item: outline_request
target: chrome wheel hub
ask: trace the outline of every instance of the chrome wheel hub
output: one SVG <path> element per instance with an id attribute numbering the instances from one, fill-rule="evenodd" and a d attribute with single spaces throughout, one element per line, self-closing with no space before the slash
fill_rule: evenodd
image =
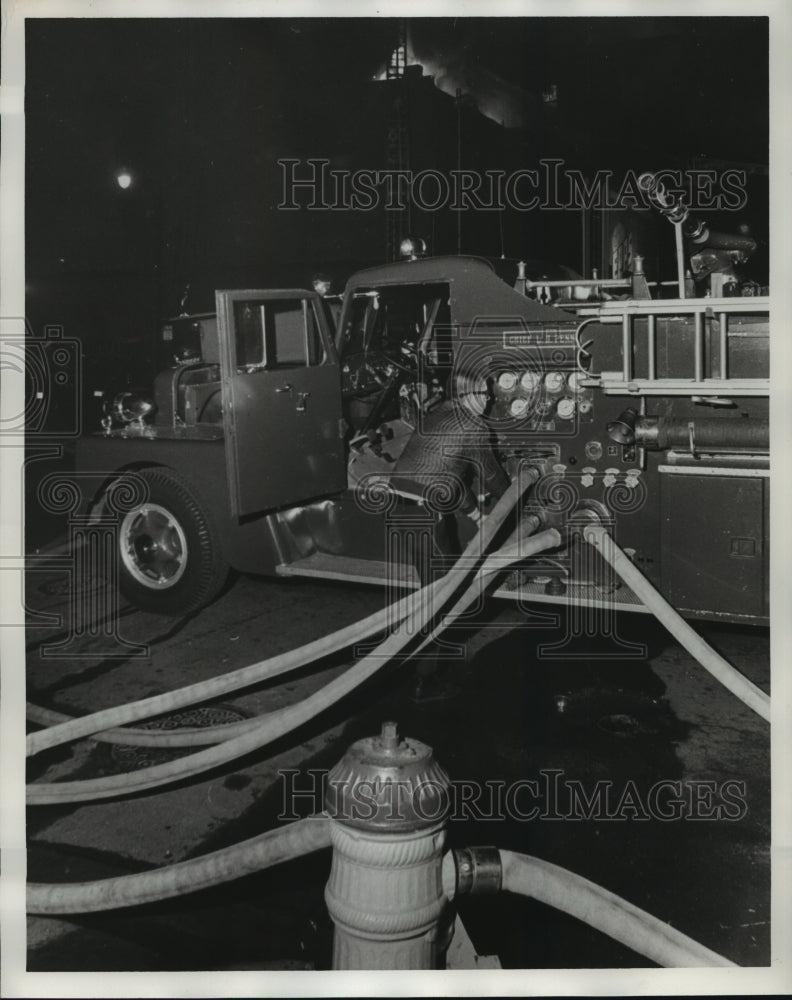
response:
<path id="1" fill-rule="evenodd" d="M 150 503 L 125 515 L 120 528 L 120 551 L 123 564 L 137 583 L 154 590 L 168 589 L 176 584 L 185 573 L 187 562 L 187 541 L 182 527 L 169 511 L 160 505 Z"/>

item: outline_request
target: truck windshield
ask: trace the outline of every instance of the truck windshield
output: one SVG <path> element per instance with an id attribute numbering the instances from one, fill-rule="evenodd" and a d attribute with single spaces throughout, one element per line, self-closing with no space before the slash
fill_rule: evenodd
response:
<path id="1" fill-rule="evenodd" d="M 447 331 L 450 322 L 449 289 L 448 283 L 434 283 L 383 287 L 357 290 L 346 318 L 342 341 L 344 355 L 370 352 L 391 355 L 398 352 L 404 344 L 428 354 L 442 349 L 437 342 L 442 330 Z"/>

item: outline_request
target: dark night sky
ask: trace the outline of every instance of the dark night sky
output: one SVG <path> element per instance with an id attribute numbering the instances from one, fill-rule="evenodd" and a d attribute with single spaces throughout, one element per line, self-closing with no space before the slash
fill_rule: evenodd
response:
<path id="1" fill-rule="evenodd" d="M 384 259 L 385 222 L 380 212 L 285 213 L 277 209 L 281 188 L 278 157 L 328 157 L 336 167 L 383 167 L 389 100 L 372 80 L 396 44 L 398 22 L 391 19 L 96 19 L 28 20 L 26 64 L 26 260 L 30 315 L 34 322 L 64 322 L 85 338 L 133 339 L 177 306 L 181 287 L 191 281 L 194 307 L 211 306 L 214 287 L 306 283 L 318 268 L 344 277 L 351 267 Z M 581 169 L 673 167 L 701 154 L 729 161 L 767 162 L 767 20 L 762 18 L 413 19 L 409 26 L 410 51 L 447 94 L 461 88 L 482 113 L 522 128 L 504 130 L 469 107 L 464 114 L 467 163 L 487 156 L 514 170 L 523 157 L 558 155 Z M 416 108 L 411 138 L 414 167 L 454 167 L 455 104 L 429 85 L 431 110 Z M 526 254 L 548 230 L 548 220 L 506 219 L 510 253 Z M 493 219 L 466 220 L 468 239 L 492 253 Z M 123 164 L 134 172 L 135 184 L 124 193 L 114 185 L 113 171 Z M 541 93 L 555 83 L 559 97 L 554 109 L 542 104 Z M 445 238 L 441 218 L 434 227 L 440 243 Z"/>

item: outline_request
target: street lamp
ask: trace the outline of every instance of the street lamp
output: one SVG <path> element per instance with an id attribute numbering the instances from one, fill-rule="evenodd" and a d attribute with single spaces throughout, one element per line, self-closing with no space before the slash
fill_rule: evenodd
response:
<path id="1" fill-rule="evenodd" d="M 115 175 L 116 182 L 121 189 L 124 190 L 128 189 L 131 185 L 133 179 L 131 173 L 123 166 Z"/>

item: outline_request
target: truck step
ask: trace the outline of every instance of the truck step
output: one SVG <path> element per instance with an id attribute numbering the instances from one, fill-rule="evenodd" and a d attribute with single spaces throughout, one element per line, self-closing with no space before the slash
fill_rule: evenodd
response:
<path id="1" fill-rule="evenodd" d="M 311 555 L 287 564 L 280 564 L 276 570 L 279 576 L 299 576 L 339 580 L 384 586 L 389 583 L 393 585 L 414 588 L 418 586 L 417 576 L 413 567 L 406 564 L 396 564 L 389 567 L 384 562 L 327 553 L 316 552 Z M 566 594 L 559 596 L 552 596 L 545 593 L 544 583 L 523 583 L 518 586 L 501 586 L 493 594 L 498 598 L 519 601 L 559 604 L 573 604 L 596 608 L 608 608 L 637 612 L 647 611 L 643 605 L 628 588 L 622 586 L 610 594 L 606 594 L 589 584 L 573 584 L 568 586 Z"/>
<path id="2" fill-rule="evenodd" d="M 549 595 L 545 593 L 545 584 L 528 582 L 513 586 L 500 586 L 492 595 L 498 598 L 529 603 L 543 603 L 569 605 L 634 612 L 647 612 L 647 609 L 629 588 L 622 586 L 609 593 L 604 593 L 592 584 L 583 583 L 577 584 L 569 584 L 564 595 Z"/>
<path id="3" fill-rule="evenodd" d="M 301 576 L 349 581 L 384 586 L 389 585 L 415 588 L 419 585 L 415 568 L 408 564 L 396 564 L 388 565 L 380 561 L 318 552 L 311 555 L 287 564 L 280 564 L 275 568 L 279 576 Z"/>

